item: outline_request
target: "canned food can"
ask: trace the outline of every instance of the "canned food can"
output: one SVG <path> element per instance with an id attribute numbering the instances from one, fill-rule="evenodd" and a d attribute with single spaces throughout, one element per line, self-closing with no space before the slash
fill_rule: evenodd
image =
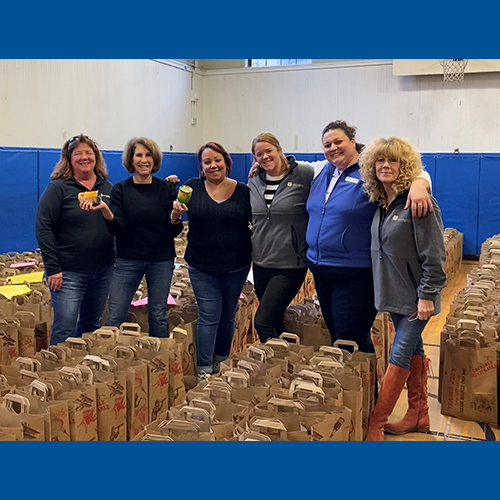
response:
<path id="1" fill-rule="evenodd" d="M 189 186 L 185 185 L 184 185 L 179 188 L 177 199 L 177 201 L 180 203 L 184 204 L 188 204 L 191 198 L 193 190 L 193 188 Z"/>
<path id="2" fill-rule="evenodd" d="M 80 192 L 78 195 L 78 201 L 81 202 L 90 201 L 94 204 L 96 205 L 100 203 L 102 199 L 102 197 L 99 191 L 88 191 L 84 192 Z"/>

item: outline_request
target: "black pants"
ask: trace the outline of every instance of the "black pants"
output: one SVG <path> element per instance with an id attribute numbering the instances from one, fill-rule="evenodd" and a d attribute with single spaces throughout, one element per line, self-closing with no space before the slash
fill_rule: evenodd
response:
<path id="1" fill-rule="evenodd" d="M 264 343 L 271 338 L 276 338 L 285 331 L 284 314 L 288 306 L 300 289 L 307 272 L 307 268 L 293 269 L 286 269 L 264 268 L 253 264 L 254 285 L 257 297 L 260 303 L 255 316 L 255 325 L 260 341 Z"/>
<path id="2" fill-rule="evenodd" d="M 371 268 L 354 268 L 323 266 L 317 266 L 308 260 L 308 265 L 314 276 L 315 285 L 324 319 L 332 338 L 332 343 L 339 339 L 356 341 L 360 351 L 374 353 L 374 348 L 371 338 L 371 328 L 377 312 L 374 305 L 374 288 Z"/>

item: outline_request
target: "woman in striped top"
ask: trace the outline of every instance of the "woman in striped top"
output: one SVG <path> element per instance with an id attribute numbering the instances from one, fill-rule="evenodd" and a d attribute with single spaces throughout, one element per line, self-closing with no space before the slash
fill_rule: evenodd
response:
<path id="1" fill-rule="evenodd" d="M 301 287 L 307 271 L 305 255 L 307 249 L 305 235 L 308 219 L 306 208 L 306 202 L 314 172 L 310 167 L 297 164 L 293 156 L 285 157 L 279 142 L 273 134 L 264 133 L 258 135 L 252 142 L 252 151 L 259 166 L 256 173 L 249 181 L 252 216 L 252 255 L 255 290 L 260 303 L 255 318 L 255 326 L 261 342 L 265 342 L 270 338 L 277 338 L 284 330 L 284 312 Z"/>

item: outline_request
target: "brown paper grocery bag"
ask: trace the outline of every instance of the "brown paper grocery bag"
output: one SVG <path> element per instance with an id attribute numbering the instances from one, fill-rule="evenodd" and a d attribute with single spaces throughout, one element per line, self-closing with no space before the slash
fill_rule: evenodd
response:
<path id="1" fill-rule="evenodd" d="M 9 318 L 0 319 L 0 364 L 7 365 L 12 364 L 19 355 L 19 336 L 18 331 L 20 324 L 17 319 Z"/>
<path id="2" fill-rule="evenodd" d="M 142 431 L 148 423 L 149 419 L 148 367 L 145 361 L 138 359 L 136 350 L 130 346 L 117 346 L 111 351 L 110 355 L 117 364 L 118 370 L 117 375 L 125 374 L 127 383 L 127 427 L 128 439 L 130 440 L 137 434 Z M 106 360 L 106 355 L 101 356 Z"/>
<path id="3" fill-rule="evenodd" d="M 174 312 L 168 315 L 168 319 L 171 326 L 171 336 L 180 340 L 182 339 L 184 346 L 182 357 L 182 364 L 183 374 L 186 376 L 195 376 L 197 372 L 196 335 L 197 317 L 192 313 L 188 311 L 183 311 L 182 313 Z"/>
<path id="4" fill-rule="evenodd" d="M 127 419 L 126 388 L 127 384 L 126 373 L 115 373 L 114 381 L 109 383 L 96 383 L 97 411 L 98 437 L 99 441 L 127 441 Z"/>
<path id="5" fill-rule="evenodd" d="M 446 339 L 445 346 L 444 375 L 442 392 L 441 413 L 445 415 L 450 415 L 458 418 L 497 425 L 498 421 L 498 399 L 499 379 L 498 375 L 499 357 L 497 346 L 487 346 L 481 347 L 477 339 L 466 337 L 459 337 Z"/>

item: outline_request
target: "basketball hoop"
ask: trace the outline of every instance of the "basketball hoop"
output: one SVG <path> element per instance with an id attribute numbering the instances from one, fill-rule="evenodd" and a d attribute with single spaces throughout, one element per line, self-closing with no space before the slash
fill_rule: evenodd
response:
<path id="1" fill-rule="evenodd" d="M 458 82 L 464 80 L 464 72 L 466 67 L 468 63 L 468 59 L 439 59 L 444 71 L 444 81 L 453 82 Z"/>

